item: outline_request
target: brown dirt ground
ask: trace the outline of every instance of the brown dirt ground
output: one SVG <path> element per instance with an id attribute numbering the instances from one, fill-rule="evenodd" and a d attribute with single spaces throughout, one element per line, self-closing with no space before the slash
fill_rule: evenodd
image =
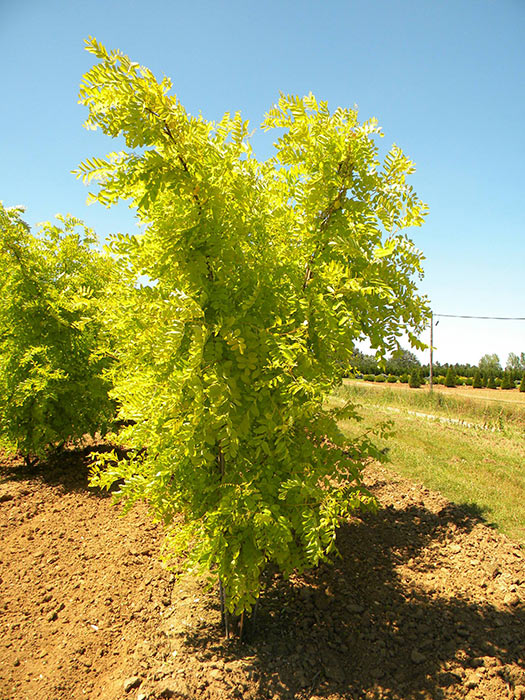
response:
<path id="1" fill-rule="evenodd" d="M 160 565 L 161 530 L 150 522 L 141 506 L 122 519 L 108 496 L 87 487 L 87 450 L 65 452 L 60 459 L 30 473 L 16 460 L 3 459 L 0 468 L 0 586 L 0 700 L 157 700 L 164 698 L 223 700 L 231 698 L 321 700 L 364 699 L 525 700 L 525 556 L 516 544 L 485 525 L 477 515 L 375 464 L 367 468 L 366 479 L 384 507 L 378 513 L 364 515 L 342 526 L 337 540 L 342 557 L 308 574 L 286 581 L 272 576 L 260 605 L 256 627 L 245 645 L 222 636 L 217 592 L 188 575 L 178 578 Z"/>

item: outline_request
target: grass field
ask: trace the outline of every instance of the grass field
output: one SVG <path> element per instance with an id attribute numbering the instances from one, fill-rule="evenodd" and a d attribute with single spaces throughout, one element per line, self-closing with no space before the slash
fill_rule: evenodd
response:
<path id="1" fill-rule="evenodd" d="M 418 389 L 410 389 L 408 385 L 399 383 L 395 384 L 366 382 L 346 379 L 341 390 L 346 398 L 365 399 L 375 404 L 420 411 L 461 421 L 470 422 L 482 427 L 508 431 L 515 430 L 525 439 L 525 394 L 516 390 L 506 391 L 464 387 L 452 389 L 436 385 L 431 393 L 427 385 Z"/>
<path id="2" fill-rule="evenodd" d="M 525 401 L 487 402 L 484 396 L 478 398 L 472 390 L 461 394 L 444 391 L 440 388 L 431 395 L 428 391 L 370 385 L 348 380 L 335 395 L 338 400 L 350 400 L 361 405 L 360 411 L 367 426 L 389 420 L 393 423 L 394 436 L 386 440 L 380 440 L 380 447 L 387 450 L 391 469 L 437 490 L 454 502 L 467 505 L 513 539 L 525 546 Z M 350 435 L 362 432 L 362 424 L 344 422 L 341 427 Z"/>
<path id="3" fill-rule="evenodd" d="M 453 396 L 466 398 L 482 402 L 490 403 L 494 402 L 499 403 L 515 403 L 522 404 L 525 409 L 525 392 L 520 392 L 517 388 L 512 390 L 490 389 L 485 388 L 479 389 L 468 386 L 460 386 L 453 388 L 433 384 L 433 392 L 444 396 L 453 397 Z M 396 391 L 407 391 L 412 393 L 416 390 L 410 388 L 408 384 L 398 383 L 382 383 L 359 381 L 347 379 L 344 381 L 349 384 L 357 384 L 380 390 L 386 388 L 390 388 Z M 419 388 L 418 393 L 430 393 L 429 385 L 427 384 Z"/>

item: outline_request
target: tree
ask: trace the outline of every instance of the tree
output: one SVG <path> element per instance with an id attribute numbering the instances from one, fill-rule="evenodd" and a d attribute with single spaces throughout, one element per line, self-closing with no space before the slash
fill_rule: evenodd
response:
<path id="1" fill-rule="evenodd" d="M 495 376 L 500 373 L 502 370 L 498 355 L 496 354 L 484 354 L 478 363 L 478 367 L 481 373 L 488 377 L 491 375 Z"/>
<path id="2" fill-rule="evenodd" d="M 525 392 L 525 374 L 524 374 L 520 383 L 519 390 L 521 392 Z"/>
<path id="3" fill-rule="evenodd" d="M 449 366 L 445 379 L 445 386 L 451 388 L 457 387 L 456 386 L 456 377 L 454 369 L 452 366 Z"/>
<path id="4" fill-rule="evenodd" d="M 480 369 L 476 369 L 473 380 L 473 388 L 482 388 L 482 381 L 481 374 L 479 370 Z"/>
<path id="5" fill-rule="evenodd" d="M 29 226 L 22 220 L 23 208 L 5 208 L 0 204 L 0 294 L 2 301 L 0 308 L 0 434 L 24 454 L 29 464 L 34 457 L 42 457 L 50 446 L 106 429 L 114 413 L 114 406 L 108 397 L 109 384 L 102 374 L 109 364 L 108 356 L 104 351 L 107 340 L 98 305 L 112 277 L 112 263 L 95 249 L 96 239 L 92 231 L 72 216 L 57 217 L 60 225 L 42 224 L 38 236 L 32 235 Z"/>
<path id="6" fill-rule="evenodd" d="M 357 350 L 351 359 L 351 366 L 354 371 L 363 374 L 371 374 L 378 373 L 379 371 L 377 358 L 372 355 L 365 354 Z"/>
<path id="7" fill-rule="evenodd" d="M 514 388 L 514 383 L 511 379 L 511 374 L 507 371 L 505 371 L 501 382 L 501 389 L 504 390 L 509 390 L 513 388 Z"/>
<path id="8" fill-rule="evenodd" d="M 510 352 L 508 356 L 505 369 L 509 371 L 514 371 L 521 372 L 525 367 L 522 363 L 520 357 L 514 353 Z"/>
<path id="9" fill-rule="evenodd" d="M 487 388 L 492 389 L 496 389 L 497 387 L 495 379 L 493 375 L 491 375 L 493 374 L 489 375 L 487 382 Z"/>
<path id="10" fill-rule="evenodd" d="M 525 371 L 525 354 L 521 352 L 521 357 L 520 357 L 514 353 L 509 353 L 505 369 L 509 372 L 511 380 L 513 381 L 517 379 L 520 379 Z"/>
<path id="11" fill-rule="evenodd" d="M 90 109 L 87 126 L 113 136 L 123 136 L 130 150 L 84 162 L 77 173 L 87 182 L 97 181 L 100 189 L 90 197 L 107 205 L 128 198 L 146 227 L 144 234 L 113 241 L 113 251 L 136 276 L 147 275 L 152 284 L 133 287 L 108 312 L 117 334 L 117 362 L 112 371 L 121 418 L 132 420 L 120 436 L 132 451 L 125 459 L 109 458 L 98 464 L 93 482 L 105 487 L 122 478 L 118 496 L 129 507 L 140 498 L 148 501 L 152 514 L 167 525 L 169 547 L 219 575 L 226 609 L 240 613 L 251 608 L 260 592 L 262 571 L 272 562 L 286 575 L 316 565 L 334 551 L 338 523 L 356 508 L 374 504 L 360 479 L 364 458 L 380 455 L 367 435 L 350 443 L 336 425 L 341 416 L 356 416 L 354 407 L 328 408 L 325 401 L 360 340 L 367 337 L 380 357 L 399 347 L 399 336 L 407 327 L 410 343 L 421 349 L 417 336 L 427 325 L 428 305 L 417 293 L 414 277 L 421 273 L 421 255 L 402 230 L 422 223 L 426 209 L 405 180 L 415 167 L 396 145 L 380 165 L 374 138 L 381 133 L 374 119 L 360 125 L 355 111 L 338 108 L 333 114 L 311 94 L 304 98 L 282 95 L 263 120 L 263 130 L 278 129 L 275 156 L 259 163 L 251 150 L 248 125 L 238 112 L 215 123 L 189 115 L 174 95 L 170 96 L 171 83 L 166 77 L 161 81 L 117 51 L 109 52 L 92 38 L 86 47 L 100 60 L 84 77 L 79 100 Z M 184 522 L 169 529 L 175 514 L 182 514 Z"/>
<path id="12" fill-rule="evenodd" d="M 418 370 L 414 369 L 410 375 L 409 383 L 409 387 L 412 388 L 418 388 L 421 386 L 421 382 L 420 375 Z"/>
<path id="13" fill-rule="evenodd" d="M 410 373 L 413 368 L 420 368 L 420 363 L 415 354 L 405 349 L 401 348 L 392 354 L 386 363 L 386 369 L 390 374 L 399 375 L 406 373 Z"/>

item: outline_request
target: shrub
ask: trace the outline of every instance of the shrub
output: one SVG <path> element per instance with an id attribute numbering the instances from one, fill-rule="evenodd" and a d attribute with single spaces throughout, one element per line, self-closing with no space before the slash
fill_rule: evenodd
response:
<path id="1" fill-rule="evenodd" d="M 521 392 L 525 392 L 525 374 L 524 374 L 521 380 L 519 387 L 519 391 Z"/>
<path id="2" fill-rule="evenodd" d="M 501 389 L 504 390 L 509 390 L 514 388 L 514 383 L 511 379 L 509 371 L 505 371 L 503 377 L 501 381 Z"/>
<path id="3" fill-rule="evenodd" d="M 373 382 L 375 379 L 375 375 L 371 374 L 366 374 L 368 375 L 364 375 L 363 379 L 366 381 L 371 382 Z"/>
<path id="4" fill-rule="evenodd" d="M 114 407 L 108 396 L 109 382 L 103 377 L 109 363 L 107 352 L 108 340 L 101 316 L 100 303 L 112 278 L 112 262 L 95 249 L 96 237 L 80 221 L 70 216 L 56 217 L 62 225 L 43 224 L 39 236 L 34 236 L 21 217 L 23 209 L 15 208 L 7 209 L 0 205 L 0 294 L 3 302 L 0 308 L 0 433 L 31 461 L 31 456 L 42 457 L 47 449 L 56 444 L 79 438 L 86 433 L 104 432 L 114 413 Z"/>
<path id="5" fill-rule="evenodd" d="M 400 382 L 405 384 L 409 382 L 409 375 L 407 374 L 402 374 L 400 377 Z"/>
<path id="6" fill-rule="evenodd" d="M 486 386 L 490 389 L 495 389 L 497 388 L 497 384 L 495 379 L 492 375 L 488 377 Z"/>
<path id="7" fill-rule="evenodd" d="M 389 376 L 388 374 L 387 381 L 389 383 L 394 383 L 398 382 L 398 377 L 390 374 Z"/>
<path id="8" fill-rule="evenodd" d="M 411 373 L 409 381 L 409 387 L 412 388 L 419 388 L 421 385 L 419 371 L 415 370 Z"/>
<path id="9" fill-rule="evenodd" d="M 445 381 L 444 383 L 446 387 L 453 388 L 456 386 L 456 378 L 454 370 L 452 367 L 449 367 L 446 374 Z"/>
<path id="10" fill-rule="evenodd" d="M 375 382 L 383 383 L 386 382 L 386 378 L 385 375 L 380 374 L 375 376 Z"/>
<path id="11" fill-rule="evenodd" d="M 481 374 L 479 370 L 477 369 L 474 374 L 474 375 L 472 383 L 473 388 L 482 388 L 483 384 Z"/>

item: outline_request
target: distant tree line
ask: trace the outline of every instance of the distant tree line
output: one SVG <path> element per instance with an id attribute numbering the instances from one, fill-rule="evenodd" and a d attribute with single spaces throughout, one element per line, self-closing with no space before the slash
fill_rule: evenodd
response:
<path id="1" fill-rule="evenodd" d="M 433 376 L 436 382 L 450 386 L 465 384 L 481 387 L 510 389 L 515 387 L 517 382 L 525 383 L 525 351 L 520 354 L 509 353 L 504 369 L 497 354 L 484 354 L 477 365 L 457 363 L 442 363 L 436 362 L 433 366 Z M 430 372 L 430 365 L 421 363 L 415 354 L 405 349 L 401 350 L 389 356 L 384 363 L 380 364 L 374 355 L 358 352 L 353 356 L 352 371 L 355 375 L 365 378 L 369 376 L 376 381 L 384 377 L 384 381 L 391 382 L 399 380 L 406 383 L 415 384 L 419 381 L 419 385 L 429 380 Z"/>

